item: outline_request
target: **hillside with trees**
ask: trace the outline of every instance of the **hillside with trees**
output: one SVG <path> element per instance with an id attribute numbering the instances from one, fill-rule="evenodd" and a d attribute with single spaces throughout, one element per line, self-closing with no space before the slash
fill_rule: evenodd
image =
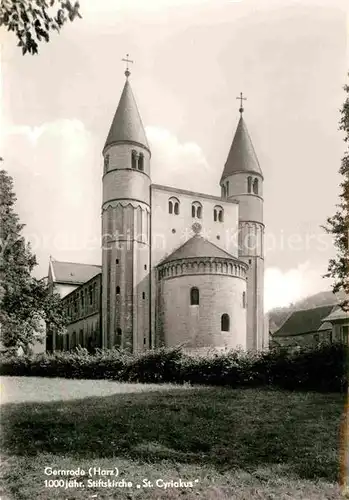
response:
<path id="1" fill-rule="evenodd" d="M 302 299 L 286 307 L 281 307 L 275 308 L 269 311 L 269 329 L 271 333 L 273 333 L 280 328 L 292 311 L 303 309 L 309 309 L 326 305 L 333 305 L 342 303 L 345 293 L 341 291 L 335 294 L 331 291 L 323 291 Z"/>

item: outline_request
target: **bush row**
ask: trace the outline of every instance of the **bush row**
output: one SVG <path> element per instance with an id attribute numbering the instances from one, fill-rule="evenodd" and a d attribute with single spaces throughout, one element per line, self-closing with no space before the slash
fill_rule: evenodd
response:
<path id="1" fill-rule="evenodd" d="M 248 387 L 269 386 L 293 390 L 311 390 L 331 392 L 347 391 L 348 375 L 348 347 L 339 344 L 319 346 L 311 349 L 304 348 L 296 352 L 279 350 L 257 353 L 251 353 L 240 351 L 232 351 L 221 353 L 213 352 L 204 356 L 186 354 L 179 348 L 151 350 L 140 354 L 133 354 L 116 350 L 98 350 L 92 356 L 84 349 L 77 349 L 71 352 L 61 352 L 31 356 L 2 356 L 0 366 L 0 375 L 58 377 L 81 379 L 108 379 L 126 382 L 196 384 L 238 387 Z"/>

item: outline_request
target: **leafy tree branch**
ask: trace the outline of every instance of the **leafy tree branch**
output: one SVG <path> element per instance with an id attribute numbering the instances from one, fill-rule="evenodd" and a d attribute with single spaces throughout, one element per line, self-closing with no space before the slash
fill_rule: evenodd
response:
<path id="1" fill-rule="evenodd" d="M 62 27 L 68 20 L 72 22 L 76 17 L 81 18 L 79 10 L 80 6 L 78 0 L 74 4 L 69 0 L 1 0 L 0 9 L 0 26 L 6 27 L 8 31 L 14 32 L 18 40 L 18 46 L 21 47 L 23 55 L 29 53 L 33 55 L 38 53 L 38 49 L 39 45 L 42 41 L 49 42 L 51 31 L 59 32 Z"/>

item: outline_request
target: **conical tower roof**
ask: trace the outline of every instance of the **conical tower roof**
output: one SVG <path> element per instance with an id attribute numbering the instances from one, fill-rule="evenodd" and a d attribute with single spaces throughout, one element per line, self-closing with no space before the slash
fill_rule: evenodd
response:
<path id="1" fill-rule="evenodd" d="M 112 144 L 120 142 L 129 142 L 138 144 L 150 150 L 141 118 L 137 106 L 128 78 L 127 77 L 123 90 L 116 112 L 114 116 L 106 142 L 104 148 Z"/>
<path id="2" fill-rule="evenodd" d="M 227 158 L 222 176 L 221 181 L 228 176 L 240 172 L 254 172 L 260 174 L 262 177 L 262 172 L 248 131 L 241 112 L 241 115 L 233 141 Z"/>

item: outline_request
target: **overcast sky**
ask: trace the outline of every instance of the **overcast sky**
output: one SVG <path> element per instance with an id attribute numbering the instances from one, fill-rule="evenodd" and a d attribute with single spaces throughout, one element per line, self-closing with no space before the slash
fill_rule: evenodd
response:
<path id="1" fill-rule="evenodd" d="M 265 177 L 266 273 L 266 307 L 283 305 L 312 293 L 329 288 L 329 282 L 321 278 L 333 253 L 330 238 L 325 238 L 320 226 L 334 211 L 338 198 L 340 177 L 337 172 L 344 149 L 343 137 L 338 130 L 339 110 L 343 101 L 348 58 L 346 4 L 345 0 L 205 0 L 80 0 L 83 20 L 76 20 L 41 48 L 38 56 L 22 56 L 12 33 L 7 35 L 2 46 L 1 147 L 4 168 L 14 177 L 18 210 L 39 261 L 37 275 L 46 275 L 50 253 L 55 259 L 100 264 L 100 225 L 102 150 L 124 83 L 124 64 L 121 60 L 127 52 L 133 60 L 131 82 L 152 149 L 152 178 L 154 182 L 219 195 L 219 180 L 239 118 L 237 97 L 242 90 L 247 97 L 244 116 Z"/>

